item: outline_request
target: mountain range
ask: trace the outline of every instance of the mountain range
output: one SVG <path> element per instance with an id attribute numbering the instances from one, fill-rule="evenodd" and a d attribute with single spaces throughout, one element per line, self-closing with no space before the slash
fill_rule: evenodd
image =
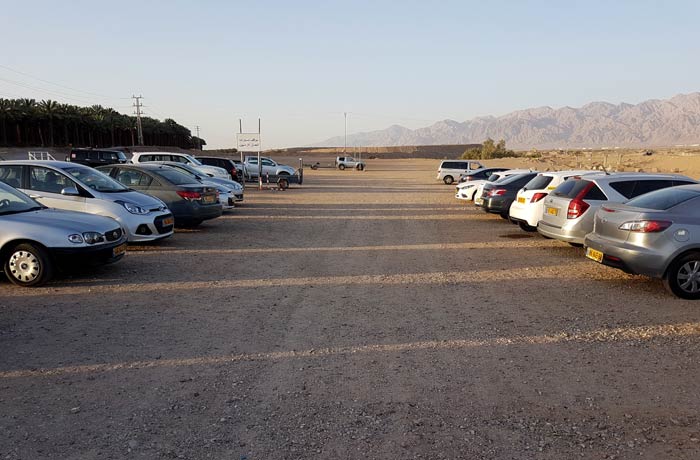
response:
<path id="1" fill-rule="evenodd" d="M 583 148 L 668 146 L 700 143 L 700 91 L 688 94 L 683 94 L 664 100 L 648 100 L 638 104 L 593 102 L 579 108 L 565 107 L 556 109 L 547 106 L 516 111 L 499 117 L 487 116 L 464 121 L 444 120 L 424 128 L 410 129 L 395 124 L 383 130 L 350 134 L 347 138 L 348 146 L 394 146 L 480 143 L 489 137 L 496 140 L 505 138 L 508 148 L 523 149 Z M 343 146 L 344 136 L 337 136 L 313 145 L 332 147 Z"/>

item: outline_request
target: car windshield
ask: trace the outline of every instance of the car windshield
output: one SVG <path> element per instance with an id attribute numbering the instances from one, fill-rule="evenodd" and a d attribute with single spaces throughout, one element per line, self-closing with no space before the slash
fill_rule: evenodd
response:
<path id="1" fill-rule="evenodd" d="M 200 177 L 198 173 L 195 169 L 188 165 L 182 164 L 170 164 L 166 165 L 182 173 L 195 178 L 199 178 Z"/>
<path id="2" fill-rule="evenodd" d="M 123 152 L 119 151 L 121 152 L 117 152 L 117 157 L 121 160 L 127 160 L 127 159 L 126 155 Z"/>
<path id="3" fill-rule="evenodd" d="M 26 195 L 5 184 L 0 181 L 0 215 L 6 215 L 32 211 L 45 208 L 44 207 Z"/>
<path id="4" fill-rule="evenodd" d="M 108 193 L 123 192 L 129 190 L 125 186 L 101 172 L 95 170 L 90 168 L 84 168 L 70 167 L 63 170 L 68 173 L 83 184 L 85 186 L 93 190 L 100 192 Z"/>
<path id="5" fill-rule="evenodd" d="M 488 181 L 493 182 L 497 181 L 501 176 L 498 174 L 491 174 L 487 179 Z"/>
<path id="6" fill-rule="evenodd" d="M 700 195 L 697 191 L 670 187 L 645 194 L 627 201 L 626 205 L 639 208 L 658 210 L 666 210 L 691 199 L 699 197 Z"/>
<path id="7" fill-rule="evenodd" d="M 188 159 L 189 162 L 198 166 L 202 166 L 203 165 L 200 161 L 193 157 L 189 155 L 184 155 L 184 157 Z"/>

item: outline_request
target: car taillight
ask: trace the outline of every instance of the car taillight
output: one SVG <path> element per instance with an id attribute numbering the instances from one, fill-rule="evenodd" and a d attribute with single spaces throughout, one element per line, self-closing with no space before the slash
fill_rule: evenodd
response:
<path id="1" fill-rule="evenodd" d="M 465 181 L 470 181 L 474 180 L 472 176 L 466 176 L 465 179 Z"/>
<path id="2" fill-rule="evenodd" d="M 201 194 L 200 192 L 184 190 L 178 190 L 176 193 L 181 197 L 186 200 L 197 200 L 201 199 Z"/>
<path id="3" fill-rule="evenodd" d="M 584 214 L 586 210 L 591 206 L 584 201 L 577 198 L 570 201 L 567 212 L 567 219 L 575 219 L 579 217 Z"/>
<path id="4" fill-rule="evenodd" d="M 583 202 L 583 197 L 590 191 L 595 184 L 593 182 L 589 182 L 576 196 L 575 198 L 570 201 L 567 212 L 567 219 L 575 219 L 579 217 L 585 213 L 589 209 L 590 205 L 584 201 Z"/>
<path id="5" fill-rule="evenodd" d="M 646 220 L 642 220 L 640 221 L 629 221 L 622 224 L 619 228 L 621 230 L 627 230 L 631 232 L 648 233 L 662 232 L 672 225 L 672 222 L 668 221 Z"/>
<path id="6" fill-rule="evenodd" d="M 500 196 L 505 194 L 507 190 L 503 189 L 493 189 L 489 191 L 488 190 L 487 196 L 491 197 L 496 196 Z"/>
<path id="7" fill-rule="evenodd" d="M 545 198 L 548 194 L 546 193 L 535 193 L 531 199 L 531 201 L 529 202 L 534 203 L 540 201 Z"/>

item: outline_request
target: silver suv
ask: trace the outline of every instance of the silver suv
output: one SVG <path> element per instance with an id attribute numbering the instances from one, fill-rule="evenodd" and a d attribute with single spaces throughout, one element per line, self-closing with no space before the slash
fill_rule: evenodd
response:
<path id="1" fill-rule="evenodd" d="M 109 217 L 97 216 L 83 213 L 48 209 L 24 194 L 5 184 L 0 181 L 0 263 L 1 269 L 12 283 L 23 287 L 38 286 L 50 280 L 56 266 L 68 262 L 80 265 L 109 263 L 121 259 L 126 251 L 126 236 L 119 223 Z"/>
<path id="2" fill-rule="evenodd" d="M 118 221 L 126 231 L 129 242 L 150 241 L 172 236 L 174 228 L 174 218 L 167 206 L 159 199 L 131 190 L 108 176 L 92 168 L 80 164 L 58 161 L 6 161 L 0 162 L 0 180 L 18 189 L 45 206 L 58 209 L 70 210 L 111 217 Z"/>
<path id="3" fill-rule="evenodd" d="M 585 236 L 593 230 L 595 211 L 605 202 L 622 203 L 637 196 L 653 191 L 673 186 L 693 184 L 698 182 L 683 175 L 665 174 L 627 173 L 604 174 L 590 175 L 580 179 L 570 179 L 562 183 L 545 198 L 543 214 L 538 224 L 537 231 L 546 237 L 557 239 L 578 246 L 583 245 Z"/>
<path id="4" fill-rule="evenodd" d="M 343 170 L 347 168 L 352 169 L 356 169 L 361 171 L 365 169 L 365 163 L 348 156 L 340 156 L 336 157 L 335 164 L 336 168 Z"/>

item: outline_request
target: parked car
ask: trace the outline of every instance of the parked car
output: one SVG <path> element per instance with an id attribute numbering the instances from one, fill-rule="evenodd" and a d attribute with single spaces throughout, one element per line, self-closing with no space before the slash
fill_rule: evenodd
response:
<path id="1" fill-rule="evenodd" d="M 239 168 L 234 160 L 227 158 L 220 157 L 202 156 L 197 155 L 196 159 L 202 163 L 203 165 L 219 167 L 227 171 L 229 174 L 232 180 L 241 181 L 243 180 L 243 172 L 242 168 Z"/>
<path id="2" fill-rule="evenodd" d="M 445 184 L 450 185 L 463 174 L 467 174 L 474 171 L 485 167 L 481 163 L 471 160 L 446 160 L 441 162 L 437 172 L 437 180 L 442 180 Z"/>
<path id="3" fill-rule="evenodd" d="M 50 280 L 56 269 L 68 263 L 79 266 L 110 263 L 120 260 L 126 252 L 126 236 L 120 224 L 112 218 L 76 212 L 49 209 L 26 195 L 4 183 L 0 182 L 0 253 L 0 268 L 12 283 L 23 287 L 39 286 Z"/>
<path id="4" fill-rule="evenodd" d="M 287 175 L 292 175 L 296 173 L 296 171 L 293 167 L 279 164 L 270 158 L 265 157 L 261 157 L 260 162 L 263 176 L 268 175 L 272 176 Z M 258 174 L 260 168 L 258 164 L 258 156 L 246 156 L 244 159 L 244 166 L 246 177 L 250 179 L 257 178 Z"/>
<path id="5" fill-rule="evenodd" d="M 160 164 L 169 166 L 200 181 L 202 183 L 218 187 L 220 197 L 225 208 L 234 206 L 234 204 L 243 202 L 244 198 L 244 189 L 241 184 L 233 180 L 204 176 L 198 170 L 187 164 L 172 162 L 153 162 L 153 164 Z"/>
<path id="6" fill-rule="evenodd" d="M 624 204 L 606 203 L 595 214 L 593 231 L 585 237 L 586 256 L 596 262 L 623 270 L 629 273 L 663 279 L 667 289 L 678 297 L 695 300 L 700 299 L 700 185 L 686 185 L 651 192 L 633 199 Z"/>
<path id="7" fill-rule="evenodd" d="M 529 172 L 527 173 L 512 175 L 502 180 L 494 183 L 488 183 L 484 185 L 481 197 L 482 204 L 480 205 L 484 211 L 498 214 L 506 220 L 509 216 L 509 210 L 512 203 L 515 199 L 518 191 L 535 177 L 537 176 L 538 172 Z"/>
<path id="8" fill-rule="evenodd" d="M 347 168 L 360 170 L 361 171 L 365 169 L 366 165 L 363 161 L 356 160 L 352 157 L 346 156 L 338 156 L 335 161 L 335 165 L 337 169 L 343 170 Z"/>
<path id="9" fill-rule="evenodd" d="M 585 236 L 593 230 L 594 214 L 604 202 L 621 203 L 649 192 L 669 187 L 698 183 L 687 176 L 668 174 L 616 173 L 598 175 L 577 179 L 571 179 L 562 183 L 545 198 L 543 214 L 538 224 L 538 232 L 547 237 L 564 241 L 576 246 L 583 245 Z"/>
<path id="10" fill-rule="evenodd" d="M 24 161 L 5 161 L 0 163 L 0 180 L 18 189 L 45 206 L 58 209 L 77 211 L 106 216 L 116 219 L 125 230 L 129 242 L 137 242 L 152 241 L 168 237 L 173 234 L 174 221 L 173 216 L 165 204 L 156 198 L 131 190 L 103 173 L 86 166 L 70 162 L 52 161 L 22 160 Z"/>
<path id="11" fill-rule="evenodd" d="M 112 164 L 123 164 L 129 161 L 124 151 L 121 150 L 109 149 L 74 148 L 73 147 L 66 159 L 66 161 L 77 163 L 93 167 Z"/>
<path id="12" fill-rule="evenodd" d="M 194 227 L 199 225 L 204 221 L 222 216 L 222 206 L 219 200 L 218 190 L 214 187 L 203 184 L 192 177 L 166 165 L 145 163 L 138 165 L 117 165 L 105 166 L 98 169 L 131 189 L 156 197 L 165 203 L 174 216 L 176 227 Z"/>
<path id="13" fill-rule="evenodd" d="M 534 232 L 543 213 L 544 207 L 544 198 L 553 190 L 563 182 L 573 177 L 577 178 L 592 174 L 600 174 L 599 172 L 586 170 L 573 170 L 569 171 L 545 172 L 539 174 L 529 182 L 518 192 L 515 200 L 511 205 L 509 213 L 511 221 L 518 224 L 523 231 Z"/>
<path id="14" fill-rule="evenodd" d="M 455 197 L 462 200 L 472 201 L 476 202 L 478 197 L 480 197 L 484 184 L 491 182 L 496 182 L 512 175 L 530 172 L 530 170 L 524 169 L 512 169 L 510 170 L 500 171 L 492 173 L 486 180 L 475 180 L 462 182 L 456 186 L 457 191 Z"/>
<path id="15" fill-rule="evenodd" d="M 176 162 L 190 165 L 196 169 L 202 174 L 211 177 L 216 177 L 226 179 L 231 179 L 231 177 L 225 169 L 218 167 L 205 165 L 191 155 L 183 153 L 161 152 L 134 152 L 132 158 L 132 163 L 141 163 L 159 161 L 165 161 Z"/>
<path id="16" fill-rule="evenodd" d="M 462 183 L 472 181 L 481 180 L 485 180 L 489 178 L 493 174 L 499 172 L 506 171 L 510 168 L 481 168 L 459 176 L 458 183 Z"/>

